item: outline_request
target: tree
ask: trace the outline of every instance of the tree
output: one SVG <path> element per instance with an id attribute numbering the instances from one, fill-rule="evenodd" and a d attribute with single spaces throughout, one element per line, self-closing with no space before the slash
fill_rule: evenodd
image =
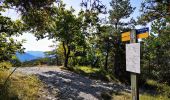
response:
<path id="1" fill-rule="evenodd" d="M 62 45 L 64 52 L 63 51 L 64 55 L 64 67 L 68 67 L 68 63 L 70 56 L 71 51 L 74 49 L 75 49 L 75 45 L 82 45 L 80 44 L 84 42 L 82 41 L 84 37 L 83 36 L 81 33 L 81 25 L 82 25 L 81 21 L 81 17 L 77 17 L 74 15 L 73 14 L 74 11 L 71 7 L 71 10 L 67 10 L 65 9 L 65 5 L 61 4 L 59 8 L 58 7 L 57 12 L 54 22 L 55 22 L 55 26 L 49 34 L 49 37 L 52 39 L 56 39 L 54 40 L 59 41 L 63 44 Z"/>
<path id="2" fill-rule="evenodd" d="M 168 17 L 170 14 L 170 1 L 168 0 L 145 0 L 141 5 L 141 10 L 142 14 L 141 17 L 138 18 L 138 23 L 141 24 L 145 25 L 146 24 L 155 20 L 156 20 Z"/>
<path id="3" fill-rule="evenodd" d="M 130 17 L 130 16 L 133 12 L 135 8 L 130 5 L 130 0 L 113 0 L 110 2 L 110 6 L 113 8 L 109 11 L 110 17 L 109 15 L 110 22 L 113 28 L 112 34 L 114 35 L 113 38 L 114 38 L 114 42 L 113 42 L 115 50 L 114 53 L 115 54 L 114 59 L 114 71 L 116 76 L 119 77 L 124 74 L 125 74 L 125 57 L 124 48 L 123 50 L 124 46 L 122 42 L 121 44 L 120 36 L 121 34 L 119 33 L 123 32 L 123 28 L 129 24 L 131 23 L 129 22 L 123 22 L 120 20 L 125 19 Z"/>
<path id="4" fill-rule="evenodd" d="M 169 29 L 170 17 L 169 13 L 170 13 L 169 7 L 170 3 L 169 0 L 148 0 L 143 3 L 142 2 L 142 7 L 141 11 L 143 12 L 141 17 L 139 17 L 139 21 L 137 21 L 141 24 L 146 24 L 150 22 L 151 24 L 151 30 L 149 39 L 143 40 L 143 51 L 149 55 L 144 54 L 143 58 L 142 59 L 143 65 L 142 63 L 143 73 L 146 73 L 142 75 L 146 78 L 146 76 L 144 75 L 148 75 L 147 77 L 155 80 L 160 81 L 169 82 L 170 84 L 169 75 L 170 71 L 168 70 L 170 69 L 169 66 L 170 58 L 169 60 L 170 52 L 169 54 L 170 48 L 169 49 L 170 43 L 170 33 Z M 149 70 L 149 73 L 146 72 Z M 149 77 L 148 76 L 152 76 L 150 77 Z"/>
<path id="5" fill-rule="evenodd" d="M 10 61 L 13 56 L 15 56 L 16 51 L 17 52 L 21 52 L 23 51 L 22 46 L 22 41 L 20 42 L 17 41 L 12 38 L 11 36 L 16 35 L 20 33 L 21 33 L 22 24 L 18 21 L 11 21 L 10 18 L 6 17 L 3 17 L 1 14 L 0 16 L 0 27 L 1 25 L 0 30 L 0 52 L 1 50 L 0 55 L 0 62 L 6 61 Z"/>
<path id="6" fill-rule="evenodd" d="M 114 41 L 112 37 L 113 37 L 111 31 L 111 27 L 108 25 L 102 25 L 101 27 L 100 25 L 99 32 L 97 35 L 96 41 L 97 43 L 97 48 L 99 49 L 102 56 L 100 58 L 101 60 L 103 64 L 104 62 L 104 67 L 105 71 L 108 71 L 108 65 L 109 67 L 108 63 L 109 61 L 107 60 L 111 60 L 109 58 L 111 50 L 113 50 L 113 46 L 114 48 L 113 43 Z M 102 61 L 102 59 L 103 59 L 105 60 Z M 102 58 L 103 57 L 105 58 Z"/>
<path id="7" fill-rule="evenodd" d="M 105 15 L 106 11 L 106 6 L 102 4 L 103 3 L 99 0 L 82 0 L 81 6 L 86 8 L 86 10 L 92 11 L 96 11 L 100 13 L 104 13 Z"/>
<path id="8" fill-rule="evenodd" d="M 13 9 L 20 13 L 21 17 L 22 20 L 27 27 L 28 32 L 29 31 L 32 31 L 33 33 L 37 33 L 37 31 L 42 33 L 46 33 L 47 31 L 47 26 L 51 23 L 53 16 L 56 12 L 56 6 L 55 8 L 54 3 L 60 3 L 59 0 L 4 0 L 3 3 L 4 4 L 4 8 L 11 9 Z M 37 38 L 41 38 L 44 36 L 40 35 L 42 36 L 36 34 L 34 35 L 40 36 Z"/>
<path id="9" fill-rule="evenodd" d="M 12 61 L 16 58 L 15 57 L 16 52 L 23 52 L 24 48 L 22 48 L 22 43 L 25 41 L 18 41 L 12 38 L 12 36 L 16 36 L 20 34 L 21 34 L 24 29 L 24 26 L 21 21 L 17 20 L 16 21 L 12 21 L 10 18 L 2 16 L 1 13 L 0 14 L 0 52 L 1 50 L 0 55 L 0 62 L 14 62 Z M 0 8 L 0 12 L 4 11 L 3 7 L 1 5 Z"/>

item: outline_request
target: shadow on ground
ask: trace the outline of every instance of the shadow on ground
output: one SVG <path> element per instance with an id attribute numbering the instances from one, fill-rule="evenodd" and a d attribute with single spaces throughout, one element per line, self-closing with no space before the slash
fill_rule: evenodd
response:
<path id="1" fill-rule="evenodd" d="M 54 89 L 58 89 L 59 91 L 59 99 L 66 100 L 99 100 L 97 99 L 102 100 L 101 93 L 111 91 L 125 91 L 126 89 L 124 86 L 116 84 L 110 83 L 105 83 L 100 81 L 92 80 L 88 78 L 81 75 L 76 74 L 71 72 L 65 71 L 49 71 L 47 72 L 43 72 L 42 74 L 38 74 L 39 78 L 46 84 L 48 85 L 48 87 L 49 91 Z"/>

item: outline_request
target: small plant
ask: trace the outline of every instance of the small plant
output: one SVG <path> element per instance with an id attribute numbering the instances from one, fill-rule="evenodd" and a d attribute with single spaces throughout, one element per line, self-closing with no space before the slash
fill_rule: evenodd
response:
<path id="1" fill-rule="evenodd" d="M 12 66 L 13 65 L 9 62 L 0 62 L 0 71 L 9 70 Z"/>

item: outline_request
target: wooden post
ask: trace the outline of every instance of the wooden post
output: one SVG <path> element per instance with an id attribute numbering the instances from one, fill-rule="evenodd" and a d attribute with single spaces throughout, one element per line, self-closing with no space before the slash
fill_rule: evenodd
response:
<path id="1" fill-rule="evenodd" d="M 138 82 L 138 78 L 136 73 L 131 73 L 131 84 L 132 96 L 132 100 L 139 100 L 139 95 Z M 130 43 L 136 43 L 137 41 L 136 34 L 136 30 L 132 30 L 130 34 Z"/>

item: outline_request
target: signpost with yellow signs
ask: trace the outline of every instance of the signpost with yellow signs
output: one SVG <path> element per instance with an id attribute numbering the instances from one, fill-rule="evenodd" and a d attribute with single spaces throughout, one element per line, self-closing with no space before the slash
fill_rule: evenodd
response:
<path id="1" fill-rule="evenodd" d="M 138 74 L 140 74 L 140 45 L 141 44 L 137 43 L 137 39 L 147 38 L 149 35 L 149 28 L 141 28 L 143 29 L 131 30 L 132 31 L 122 33 L 121 38 L 123 42 L 126 41 L 130 41 L 130 44 L 126 44 L 126 70 L 130 72 L 131 72 L 131 84 L 132 96 L 132 100 L 139 100 L 139 95 L 138 80 Z"/>

